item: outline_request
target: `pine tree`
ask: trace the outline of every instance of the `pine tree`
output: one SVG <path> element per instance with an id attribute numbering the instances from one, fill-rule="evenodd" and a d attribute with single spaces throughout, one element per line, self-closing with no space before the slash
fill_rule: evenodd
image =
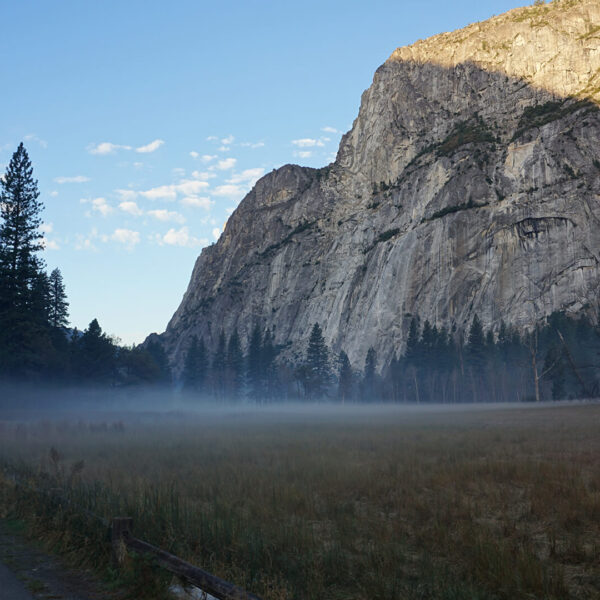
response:
<path id="1" fill-rule="evenodd" d="M 0 182 L 0 216 L 2 221 L 0 225 L 0 373 L 11 376 L 39 377 L 45 369 L 52 354 L 52 346 L 47 329 L 47 279 L 42 268 L 43 264 L 36 254 L 42 247 L 42 235 L 39 230 L 41 222 L 40 216 L 43 206 L 38 200 L 39 193 L 30 160 L 22 142 L 11 158 L 4 177 Z"/>
<path id="2" fill-rule="evenodd" d="M 194 335 L 186 354 L 184 363 L 184 367 L 182 375 L 184 389 L 189 391 L 196 392 L 198 389 L 198 341 L 196 336 Z"/>
<path id="3" fill-rule="evenodd" d="M 480 320 L 477 314 L 475 314 L 469 331 L 468 340 L 468 357 L 473 368 L 480 370 L 483 366 L 485 362 L 485 351 L 486 347 L 484 331 Z"/>
<path id="4" fill-rule="evenodd" d="M 55 268 L 51 273 L 49 277 L 49 321 L 51 326 L 55 328 L 66 328 L 68 325 L 68 305 L 62 275 L 59 269 Z"/>
<path id="5" fill-rule="evenodd" d="M 350 361 L 346 353 L 342 350 L 339 355 L 338 360 L 338 398 L 343 403 L 351 399 L 352 396 L 353 382 L 354 377 Z"/>
<path id="6" fill-rule="evenodd" d="M 375 392 L 376 369 L 377 357 L 375 349 L 371 346 L 366 354 L 363 382 L 363 393 L 364 397 L 363 400 L 370 402 L 374 400 Z"/>
<path id="7" fill-rule="evenodd" d="M 246 360 L 246 375 L 249 393 L 249 397 L 256 401 L 260 401 L 263 395 L 262 362 L 262 334 L 259 325 L 255 324 L 250 338 Z"/>
<path id="8" fill-rule="evenodd" d="M 306 359 L 307 393 L 310 398 L 321 398 L 325 393 L 327 384 L 329 383 L 330 375 L 328 351 L 319 323 L 315 323 L 311 331 L 307 350 Z"/>
<path id="9" fill-rule="evenodd" d="M 221 400 L 224 398 L 225 392 L 225 379 L 227 363 L 226 342 L 224 331 L 222 329 L 219 336 L 217 348 L 213 356 L 211 367 L 212 382 L 215 396 Z"/>
<path id="10" fill-rule="evenodd" d="M 74 358 L 77 373 L 82 380 L 97 383 L 114 383 L 115 369 L 116 349 L 112 341 L 102 330 L 97 319 L 93 319 L 87 328 L 79 338 L 74 338 L 73 343 L 75 347 Z"/>
<path id="11" fill-rule="evenodd" d="M 38 201 L 39 193 L 36 181 L 33 177 L 33 169 L 26 150 L 21 142 L 11 159 L 4 177 L 0 182 L 0 215 L 3 221 L 0 227 L 0 277 L 1 283 L 0 313 L 16 309 L 26 309 L 32 284 L 43 265 L 35 254 L 42 249 L 42 235 L 39 229 L 41 222 L 40 214 L 44 205 Z"/>
<path id="12" fill-rule="evenodd" d="M 227 390 L 229 399 L 234 400 L 239 399 L 243 381 L 243 369 L 244 359 L 239 336 L 236 328 L 229 338 L 227 346 L 226 362 L 227 380 Z"/>
<path id="13" fill-rule="evenodd" d="M 262 388 L 264 391 L 264 395 L 267 400 L 271 400 L 276 397 L 279 390 L 279 385 L 278 376 L 275 364 L 277 353 L 273 340 L 273 334 L 268 329 L 264 335 L 261 353 L 261 370 Z"/>

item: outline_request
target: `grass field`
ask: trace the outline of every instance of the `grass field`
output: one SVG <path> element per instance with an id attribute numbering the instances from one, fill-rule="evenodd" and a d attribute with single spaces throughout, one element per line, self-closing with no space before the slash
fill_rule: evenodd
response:
<path id="1" fill-rule="evenodd" d="M 62 486 L 75 502 L 103 516 L 133 516 L 136 535 L 253 592 L 267 600 L 300 599 L 438 599 L 600 598 L 600 405 L 590 404 L 569 406 L 436 408 L 423 411 L 411 407 L 359 409 L 330 408 L 209 411 L 193 415 L 174 413 L 161 416 L 148 414 L 65 416 L 51 422 L 8 420 L 0 423 L 0 455 L 5 464 L 36 485 Z M 18 486 L 5 475 L 0 486 L 0 514 L 25 519 L 37 536 L 82 563 L 109 566 L 105 533 L 93 523 Z M 144 579 L 143 597 L 161 596 L 152 586 L 163 586 L 169 577 L 154 577 L 149 585 L 143 565 L 130 575 L 132 590 Z"/>

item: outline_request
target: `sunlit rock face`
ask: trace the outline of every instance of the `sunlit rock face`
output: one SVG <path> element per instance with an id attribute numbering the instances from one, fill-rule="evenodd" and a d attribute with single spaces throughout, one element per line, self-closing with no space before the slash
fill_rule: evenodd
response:
<path id="1" fill-rule="evenodd" d="M 288 357 L 303 352 L 311 325 L 318 321 L 332 350 L 344 349 L 354 364 L 361 365 L 370 345 L 378 351 L 381 366 L 403 347 L 411 315 L 417 314 L 433 324 L 465 330 L 476 312 L 486 327 L 498 328 L 501 320 L 525 328 L 554 311 L 585 312 L 597 318 L 600 289 L 600 4 L 599 0 L 563 1 L 539 7 L 528 7 L 396 50 L 375 74 L 371 87 L 364 92 L 358 117 L 341 142 L 336 161 L 320 170 L 287 165 L 263 177 L 233 213 L 219 241 L 201 252 L 181 304 L 161 338 L 176 369 L 180 370 L 192 334 L 203 338 L 213 350 L 222 328 L 227 336 L 236 328 L 244 341 L 255 323 L 273 330 L 276 343 L 285 344 Z"/>

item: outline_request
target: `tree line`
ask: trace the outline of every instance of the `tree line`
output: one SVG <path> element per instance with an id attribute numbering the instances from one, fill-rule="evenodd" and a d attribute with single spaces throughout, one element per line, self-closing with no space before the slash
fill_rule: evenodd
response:
<path id="1" fill-rule="evenodd" d="M 466 336 L 455 330 L 440 329 L 416 316 L 411 319 L 406 346 L 402 351 L 398 351 L 387 365 L 379 365 L 376 350 L 369 348 L 363 363 L 357 367 L 352 365 L 345 351 L 334 353 L 327 347 L 319 324 L 313 324 L 303 357 L 294 361 L 285 358 L 285 346 L 274 345 L 272 333 L 255 326 L 247 345 L 247 353 L 242 352 L 238 334 L 234 331 L 229 340 L 221 333 L 217 348 L 211 357 L 202 339 L 194 337 L 187 353 L 182 378 L 184 389 L 200 400 L 234 400 L 248 399 L 259 402 L 295 400 L 326 400 L 340 402 L 495 402 L 557 400 L 594 397 L 600 394 L 600 329 L 583 316 L 574 319 L 556 312 L 531 331 L 520 331 L 503 323 L 496 334 L 490 329 L 485 331 L 479 318 L 475 315 Z"/>
<path id="2" fill-rule="evenodd" d="M 502 323 L 497 331 L 485 330 L 476 314 L 466 334 L 456 329 L 439 328 L 415 315 L 410 322 L 406 344 L 382 365 L 374 348 L 369 349 L 362 365 L 352 365 L 345 351 L 334 352 L 328 347 L 318 322 L 313 325 L 301 356 L 291 359 L 286 345 L 276 345 L 273 332 L 256 324 L 247 339 L 242 340 L 235 330 L 227 337 L 222 331 L 212 353 L 202 337 L 192 337 L 185 354 L 183 370 L 175 382 L 161 342 L 153 340 L 136 347 L 126 347 L 104 332 L 95 318 L 83 332 L 69 326 L 68 301 L 60 269 L 48 273 L 40 255 L 45 244 L 40 229 L 43 206 L 28 154 L 21 142 L 13 156 L 0 183 L 0 379 L 111 386 L 146 385 L 169 387 L 181 385 L 192 401 L 249 401 L 258 403 L 291 400 L 326 400 L 342 402 L 464 402 L 563 399 L 598 396 L 600 389 L 600 329 L 581 314 L 575 319 L 558 312 L 527 332 Z"/>

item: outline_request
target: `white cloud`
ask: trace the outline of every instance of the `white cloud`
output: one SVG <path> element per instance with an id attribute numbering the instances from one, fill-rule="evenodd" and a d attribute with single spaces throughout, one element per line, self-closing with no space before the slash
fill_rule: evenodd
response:
<path id="1" fill-rule="evenodd" d="M 185 223 L 185 217 L 179 213 L 173 211 L 169 211 L 165 209 L 158 209 L 154 210 L 150 210 L 147 214 L 161 221 L 166 222 L 170 221 L 175 222 L 182 224 Z"/>
<path id="2" fill-rule="evenodd" d="M 93 144 L 88 145 L 87 149 L 90 154 L 97 155 L 106 155 L 111 154 L 120 149 L 125 150 L 131 150 L 131 146 L 124 145 L 114 144 L 110 142 L 103 142 L 95 145 Z"/>
<path id="3" fill-rule="evenodd" d="M 186 196 L 180 201 L 183 205 L 196 208 L 202 208 L 209 211 L 213 203 L 208 197 Z"/>
<path id="4" fill-rule="evenodd" d="M 206 137 L 206 141 L 214 141 L 218 140 L 217 136 L 211 136 L 213 135 Z"/>
<path id="5" fill-rule="evenodd" d="M 230 135 L 220 140 L 223 145 L 231 145 L 234 141 L 235 140 L 234 136 L 230 134 Z"/>
<path id="6" fill-rule="evenodd" d="M 91 200 L 92 207 L 93 211 L 99 212 L 103 217 L 105 217 L 112 213 L 114 210 L 112 206 L 108 205 L 105 198 L 100 197 Z"/>
<path id="7" fill-rule="evenodd" d="M 210 155 L 206 154 L 201 157 L 201 158 L 203 162 L 207 163 L 217 158 L 217 155 Z"/>
<path id="8" fill-rule="evenodd" d="M 213 191 L 213 195 L 217 196 L 233 198 L 241 199 L 246 193 L 246 189 L 240 185 L 232 184 L 228 184 L 219 186 Z"/>
<path id="9" fill-rule="evenodd" d="M 180 167 L 174 167 L 176 168 L 172 168 L 172 173 L 174 176 L 181 177 L 185 176 L 185 169 Z"/>
<path id="10" fill-rule="evenodd" d="M 80 175 L 76 175 L 78 176 L 74 176 L 68 177 L 62 176 L 54 178 L 54 182 L 59 184 L 72 183 L 82 183 L 89 182 L 90 178 L 86 176 Z"/>
<path id="11" fill-rule="evenodd" d="M 200 171 L 196 170 L 192 172 L 192 177 L 202 180 L 211 179 L 216 177 L 218 176 L 214 173 L 210 171 Z"/>
<path id="12" fill-rule="evenodd" d="M 323 128 L 322 126 L 322 131 L 329 133 L 335 134 L 340 133 L 336 128 L 329 126 L 324 126 Z"/>
<path id="13" fill-rule="evenodd" d="M 155 151 L 162 146 L 165 142 L 160 139 L 156 139 L 148 144 L 143 146 L 138 147 L 134 150 L 139 153 L 150 153 Z"/>
<path id="14" fill-rule="evenodd" d="M 254 168 L 250 169 L 246 169 L 240 173 L 235 173 L 231 178 L 227 180 L 227 183 L 232 184 L 245 183 L 251 186 L 264 174 L 264 168 Z"/>
<path id="15" fill-rule="evenodd" d="M 129 229 L 121 228 L 117 228 L 112 234 L 109 239 L 120 244 L 124 245 L 126 249 L 131 250 L 136 245 L 140 242 L 140 233 Z"/>
<path id="16" fill-rule="evenodd" d="M 183 180 L 178 184 L 174 186 L 177 192 L 187 196 L 193 195 L 197 195 L 210 186 L 210 184 L 204 181 L 195 179 L 193 180 Z"/>
<path id="17" fill-rule="evenodd" d="M 223 146 L 225 145 L 218 147 L 218 151 L 224 153 L 229 151 L 230 150 L 230 146 Z"/>
<path id="18" fill-rule="evenodd" d="M 168 245 L 184 247 L 194 247 L 203 246 L 207 244 L 209 240 L 197 238 L 189 234 L 189 227 L 183 227 L 177 230 L 173 228 L 168 231 L 163 237 L 157 236 L 157 240 L 160 245 Z"/>
<path id="19" fill-rule="evenodd" d="M 237 163 L 237 159 L 233 158 L 227 158 L 217 162 L 216 168 L 220 170 L 225 170 L 232 169 L 235 165 Z"/>
<path id="20" fill-rule="evenodd" d="M 302 158 L 308 158 L 312 156 L 312 151 L 299 151 L 295 154 L 299 157 Z"/>
<path id="21" fill-rule="evenodd" d="M 260 142 L 253 143 L 249 142 L 244 142 L 239 145 L 243 147 L 248 147 L 252 149 L 255 149 L 266 146 L 264 142 L 260 141 Z"/>
<path id="22" fill-rule="evenodd" d="M 135 168 L 139 168 L 138 169 L 143 167 L 143 163 L 141 162 L 134 162 L 133 165 Z"/>
<path id="23" fill-rule="evenodd" d="M 143 210 L 139 208 L 139 207 L 135 201 L 123 201 L 119 204 L 119 208 L 123 211 L 134 216 L 139 216 L 143 215 Z"/>
<path id="24" fill-rule="evenodd" d="M 303 148 L 319 146 L 320 147 L 324 146 L 323 141 L 315 139 L 309 138 L 301 138 L 303 139 L 292 140 L 292 144 L 296 145 L 298 147 Z"/>
<path id="25" fill-rule="evenodd" d="M 194 151 L 190 151 L 189 154 L 191 157 L 195 159 L 199 157 L 200 156 L 198 152 Z"/>
<path id="26" fill-rule="evenodd" d="M 217 227 L 212 230 L 213 239 L 214 238 L 216 242 L 219 238 L 221 234 L 221 229 Z"/>
<path id="27" fill-rule="evenodd" d="M 57 197 L 59 195 L 58 191 L 54 190 L 55 191 L 51 191 L 49 195 L 52 197 Z"/>
<path id="28" fill-rule="evenodd" d="M 40 225 L 39 229 L 41 233 L 46 234 L 51 233 L 53 230 L 53 223 L 44 223 Z"/>
<path id="29" fill-rule="evenodd" d="M 142 196 L 149 199 L 153 200 L 160 199 L 164 199 L 175 200 L 176 196 L 176 190 L 174 185 L 163 185 L 144 191 L 137 192 Z"/>

